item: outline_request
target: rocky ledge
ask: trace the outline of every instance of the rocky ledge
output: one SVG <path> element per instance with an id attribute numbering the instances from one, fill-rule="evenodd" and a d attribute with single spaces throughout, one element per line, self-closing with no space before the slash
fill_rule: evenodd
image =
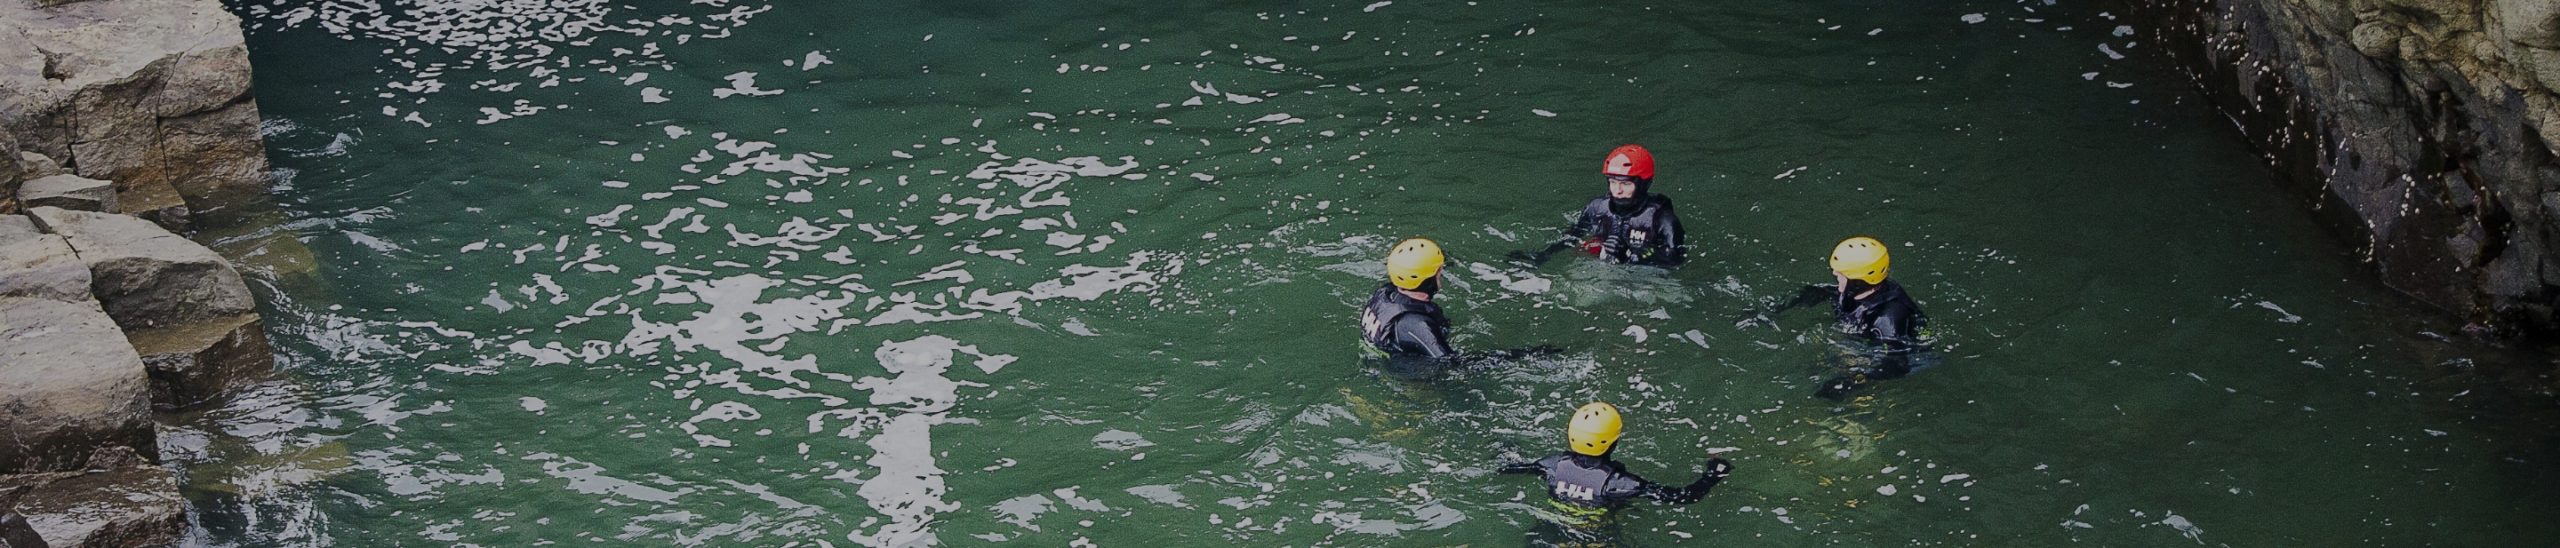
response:
<path id="1" fill-rule="evenodd" d="M 2319 200 L 2321 211 L 2367 252 L 2390 287 L 2472 320 L 2477 328 L 2509 334 L 2560 335 L 2560 232 L 2560 75 L 2560 0 L 2116 0 L 2112 5 L 2134 16 L 2135 28 L 2175 62 L 2296 187 Z"/>
<path id="2" fill-rule="evenodd" d="M 235 387 L 269 374 L 274 360 L 253 294 L 231 261 L 180 233 L 209 228 L 238 231 L 264 197 L 266 164 L 240 23 L 218 0 L 0 0 L 0 435 L 0 546 L 162 546 L 176 544 L 184 533 L 186 504 L 158 452 L 155 411 L 175 412 L 219 402 Z M 272 231 L 251 240 L 257 255 L 303 256 L 291 235 Z"/>
<path id="3" fill-rule="evenodd" d="M 267 165 L 259 132 L 261 120 L 250 90 L 250 68 L 239 20 L 215 0 L 0 0 L 0 214 L 22 209 L 27 185 L 61 173 L 113 184 L 112 211 L 138 215 L 178 231 L 187 228 L 193 216 L 263 197 Z"/>

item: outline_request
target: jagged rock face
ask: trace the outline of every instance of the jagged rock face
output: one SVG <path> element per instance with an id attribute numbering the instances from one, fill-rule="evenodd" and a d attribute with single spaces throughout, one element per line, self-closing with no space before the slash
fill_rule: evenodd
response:
<path id="1" fill-rule="evenodd" d="M 2560 331 L 2553 304 L 2560 289 L 2560 147 L 2560 2 L 2549 0 L 2186 0 L 2170 2 L 2123 2 L 2155 39 L 2296 185 L 2321 197 L 2324 210 L 2368 252 L 2389 285 L 2427 302 L 2496 326 L 2547 332 Z"/>
<path id="2" fill-rule="evenodd" d="M 95 305 L 29 297 L 0 297 L 0 430 L 11 434 L 0 441 L 0 473 L 48 472 L 79 467 L 97 448 L 115 446 L 152 450 L 156 448 L 145 371 L 138 354 L 125 343 L 125 336 Z"/>
<path id="3" fill-rule="evenodd" d="M 30 213 L 39 229 L 63 237 L 92 272 L 92 294 L 120 327 L 133 331 L 167 327 L 254 313 L 254 300 L 237 272 L 221 257 L 205 247 L 148 222 L 127 216 L 36 207 Z"/>
<path id="4" fill-rule="evenodd" d="M 13 23 L 0 28 L 0 115 L 0 121 L 21 148 L 48 156 L 80 176 L 115 182 L 129 211 L 204 213 L 263 196 L 266 165 L 257 109 L 250 93 L 250 71 L 238 19 L 213 0 L 94 0 L 44 8 L 21 2 L 0 2 L 0 19 Z"/>

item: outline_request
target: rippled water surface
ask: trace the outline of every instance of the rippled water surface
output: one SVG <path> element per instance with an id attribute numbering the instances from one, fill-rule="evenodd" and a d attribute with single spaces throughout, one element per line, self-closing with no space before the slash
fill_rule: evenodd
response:
<path id="1" fill-rule="evenodd" d="M 2109 13 L 2039 2 L 1293 2 L 1254 6 L 1121 2 L 245 2 L 283 216 L 319 266 L 253 257 L 287 375 L 164 436 L 182 459 L 205 541 L 219 545 L 865 545 L 958 544 L 1517 545 L 1534 522 L 1540 489 L 1492 465 L 1558 449 L 1566 412 L 1589 399 L 1621 403 L 1631 426 L 1618 454 L 1638 474 L 1685 483 L 1712 450 L 1737 462 L 1738 474 L 1697 506 L 1638 508 L 1622 539 L 1638 546 L 1712 540 L 1759 545 L 2526 545 L 2553 540 L 2554 454 L 2538 422 L 2481 373 L 2524 357 L 2475 343 L 2371 282 L 2351 250 L 2326 233 Z M 1833 241 L 1879 235 L 1935 323 L 1946 363 L 1841 406 L 1809 397 L 1827 351 L 1820 313 L 1752 313 L 1828 277 L 1820 260 Z M 1451 312 L 1462 349 L 1555 344 L 1568 350 L 1419 384 L 1378 377 L 1360 365 L 1354 319 L 1390 242 L 1422 234 L 1452 250 Z M 1697 246 L 1692 263 L 1668 274 L 1563 259 L 1532 269 L 1501 257 L 1537 245 L 1602 186 L 1592 170 L 1602 152 L 1625 141 L 1648 144 Z"/>

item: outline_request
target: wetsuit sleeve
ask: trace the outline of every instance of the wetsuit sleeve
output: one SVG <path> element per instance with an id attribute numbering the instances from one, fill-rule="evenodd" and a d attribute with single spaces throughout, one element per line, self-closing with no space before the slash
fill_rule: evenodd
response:
<path id="1" fill-rule="evenodd" d="M 1556 458 L 1555 456 L 1549 456 L 1533 461 L 1504 463 L 1496 472 L 1503 474 L 1543 474 L 1549 469 Z"/>
<path id="2" fill-rule="evenodd" d="M 1780 312 L 1794 309 L 1835 303 L 1839 298 L 1839 289 L 1836 285 L 1821 284 L 1803 287 L 1795 297 L 1775 308 L 1772 312 Z"/>
<path id="3" fill-rule="evenodd" d="M 1421 314 L 1406 314 L 1396 320 L 1392 328 L 1392 338 L 1398 342 L 1398 346 L 1411 349 L 1426 357 L 1446 359 L 1455 357 L 1456 353 Z"/>
<path id="4" fill-rule="evenodd" d="M 1567 245 L 1588 237 L 1598 228 L 1598 215 L 1593 204 L 1587 204 L 1585 208 L 1578 213 L 1576 219 L 1566 232 L 1564 240 Z"/>
<path id="5" fill-rule="evenodd" d="M 1591 207 L 1587 206 L 1576 217 L 1573 223 L 1567 227 L 1563 234 L 1555 238 L 1539 250 L 1527 252 L 1513 252 L 1510 257 L 1536 264 L 1542 264 L 1556 253 L 1575 248 L 1590 233 L 1596 230 L 1596 221 Z"/>
<path id="6" fill-rule="evenodd" d="M 1719 458 L 1710 459 L 1707 472 L 1697 480 L 1686 486 L 1678 488 L 1672 488 L 1638 479 L 1644 486 L 1643 496 L 1657 502 L 1672 504 L 1690 504 L 1702 499 L 1723 479 L 1730 474 L 1732 467 L 1729 461 Z"/>
<path id="7" fill-rule="evenodd" d="M 1664 220 L 1662 241 L 1665 245 L 1664 252 L 1669 254 L 1664 264 L 1676 265 L 1685 262 L 1688 249 L 1685 243 L 1685 231 L 1676 215 L 1667 210 L 1663 214 Z"/>

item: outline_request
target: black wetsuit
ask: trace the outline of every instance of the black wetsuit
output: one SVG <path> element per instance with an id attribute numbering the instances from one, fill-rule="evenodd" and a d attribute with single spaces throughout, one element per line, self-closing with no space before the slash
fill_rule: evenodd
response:
<path id="1" fill-rule="evenodd" d="M 1393 357 L 1418 357 L 1452 361 L 1458 354 L 1447 344 L 1449 325 L 1438 304 L 1414 299 L 1390 284 L 1382 284 L 1373 294 L 1364 308 L 1361 319 L 1364 340 L 1376 349 Z"/>
<path id="2" fill-rule="evenodd" d="M 1923 332 L 1928 324 L 1928 318 L 1915 301 L 1896 280 L 1887 279 L 1867 294 L 1864 287 L 1854 289 L 1867 295 L 1863 298 L 1845 294 L 1837 287 L 1828 285 L 1807 287 L 1796 303 L 1808 304 L 1815 299 L 1828 300 L 1832 304 L 1837 327 L 1845 334 L 1865 340 L 1881 347 L 1880 354 L 1842 368 L 1825 381 L 1817 394 L 1829 398 L 1841 398 L 1866 381 L 1898 378 L 1909 374 L 1914 368 L 1913 359 L 1924 350 Z"/>
<path id="3" fill-rule="evenodd" d="M 1604 456 L 1591 456 L 1561 451 L 1536 461 L 1504 464 L 1497 472 L 1508 474 L 1540 474 L 1552 500 L 1576 509 L 1605 510 L 1621 507 L 1638 498 L 1673 504 L 1689 504 L 1700 500 L 1732 470 L 1730 463 L 1720 458 L 1710 459 L 1708 473 L 1687 486 L 1675 488 L 1655 483 L 1626 471 L 1622 464 Z"/>
<path id="4" fill-rule="evenodd" d="M 1895 351 L 1908 351 L 1920 345 L 1920 333 L 1927 325 L 1928 319 L 1916 303 L 1896 280 L 1887 279 L 1863 298 L 1838 298 L 1834 300 L 1835 317 L 1840 328 L 1851 334 L 1870 338 Z"/>
<path id="5" fill-rule="evenodd" d="M 1613 206 L 1611 199 L 1605 196 L 1593 199 L 1578 216 L 1568 235 L 1574 244 L 1589 241 L 1597 243 L 1602 260 L 1615 264 L 1634 264 L 1654 266 L 1673 266 L 1685 261 L 1684 233 L 1668 197 L 1658 194 L 1647 194 L 1642 202 L 1634 207 L 1621 209 Z"/>

